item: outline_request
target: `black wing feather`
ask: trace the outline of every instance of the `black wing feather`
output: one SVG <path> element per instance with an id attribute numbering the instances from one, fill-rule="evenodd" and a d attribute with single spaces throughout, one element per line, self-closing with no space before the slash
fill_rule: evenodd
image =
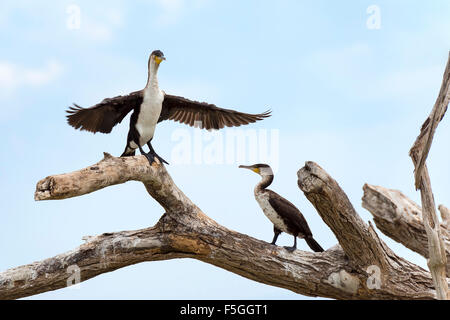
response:
<path id="1" fill-rule="evenodd" d="M 252 114 L 244 113 L 233 110 L 220 108 L 212 104 L 190 100 L 183 97 L 165 94 L 161 114 L 158 122 L 166 120 L 172 120 L 192 126 L 194 126 L 193 118 L 196 122 L 200 122 L 203 129 L 220 129 L 224 127 L 238 126 L 256 122 L 265 118 L 270 117 L 270 110 L 260 114 Z"/>
<path id="2" fill-rule="evenodd" d="M 302 214 L 297 207 L 287 200 L 271 190 L 267 190 L 270 194 L 269 199 L 269 203 L 278 214 L 284 219 L 289 222 L 287 225 L 294 225 L 302 235 L 306 237 L 313 235 L 308 225 L 306 220 Z"/>
<path id="3" fill-rule="evenodd" d="M 68 113 L 67 118 L 68 124 L 77 129 L 84 130 L 95 133 L 95 132 L 110 133 L 115 125 L 121 122 L 126 115 L 131 111 L 141 105 L 143 99 L 143 95 L 142 91 L 137 91 L 124 96 L 120 96 L 105 99 L 101 102 L 89 108 L 83 108 L 75 104 L 66 111 Z"/>
<path id="4" fill-rule="evenodd" d="M 204 103 L 190 100 L 182 97 L 170 95 L 165 95 L 161 113 L 158 122 L 166 120 L 172 120 L 192 126 L 199 122 L 201 123 L 201 127 L 207 129 L 220 129 L 224 127 L 238 126 L 256 122 L 265 118 L 270 117 L 270 110 L 260 114 L 251 114 L 239 112 L 234 110 L 219 108 L 213 104 Z M 69 124 L 76 129 L 84 130 L 94 132 L 110 133 L 115 125 L 121 122 L 128 113 L 141 105 L 143 98 L 142 90 L 131 93 L 128 95 L 105 99 L 101 102 L 89 108 L 83 108 L 75 104 L 67 110 L 67 120 Z"/>

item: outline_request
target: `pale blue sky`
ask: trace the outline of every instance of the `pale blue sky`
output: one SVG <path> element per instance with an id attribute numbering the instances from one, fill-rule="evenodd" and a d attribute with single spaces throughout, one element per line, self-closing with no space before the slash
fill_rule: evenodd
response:
<path id="1" fill-rule="evenodd" d="M 98 161 L 104 150 L 118 156 L 123 151 L 128 125 L 126 120 L 109 135 L 77 132 L 66 124 L 64 111 L 73 101 L 86 107 L 103 99 L 143 88 L 146 80 L 146 61 L 151 50 L 161 49 L 167 57 L 159 72 L 160 86 L 167 92 L 250 112 L 273 110 L 272 117 L 247 129 L 278 130 L 279 142 L 275 147 L 279 159 L 277 175 L 271 188 L 295 203 L 305 215 L 318 242 L 325 248 L 334 246 L 336 239 L 297 187 L 296 172 L 308 159 L 317 162 L 339 182 L 365 221 L 371 220 L 371 215 L 361 207 L 362 187 L 365 182 L 401 190 L 417 202 L 421 199 L 413 187 L 412 165 L 407 153 L 436 98 L 450 47 L 450 3 L 446 1 L 346 1 L 256 1 L 170 0 L 140 1 L 2 1 L 0 5 L 0 133 L 2 137 L 0 179 L 2 230 L 0 237 L 0 271 L 70 250 L 81 244 L 83 236 L 152 226 L 164 211 L 147 193 L 140 183 L 132 182 L 73 199 L 61 201 L 35 202 L 33 196 L 36 182 L 48 175 L 77 170 Z M 35 296 L 48 299 L 93 298 L 180 299 L 210 298 L 234 299 L 299 299 L 303 297 L 286 290 L 263 285 L 194 260 L 174 260 L 135 265 L 84 282 L 78 290 L 64 289 Z M 272 238 L 272 226 L 262 213 L 253 197 L 253 188 L 259 177 L 237 168 L 239 162 L 220 165 L 172 164 L 167 168 L 177 184 L 207 215 L 229 228 L 269 242 Z M 450 204 L 449 182 L 450 122 L 445 118 L 437 132 L 428 163 L 437 203 Z M 180 124 L 168 122 L 158 127 L 154 141 L 155 150 L 171 163 L 171 152 L 177 144 L 173 137 Z M 369 30 L 366 25 L 368 7 L 374 4 L 381 9 L 381 30 Z M 397 253 L 425 267 L 423 258 L 382 236 Z M 80 29 L 69 29 L 67 9 L 72 3 L 81 9 Z M 279 245 L 292 245 L 292 236 L 281 235 Z M 310 250 L 301 240 L 298 248 Z M 193 135 L 194 130 L 182 127 Z"/>

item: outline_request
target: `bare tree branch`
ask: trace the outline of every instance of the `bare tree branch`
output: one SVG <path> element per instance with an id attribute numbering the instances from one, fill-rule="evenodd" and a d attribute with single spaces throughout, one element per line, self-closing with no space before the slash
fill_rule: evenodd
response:
<path id="1" fill-rule="evenodd" d="M 310 163 L 302 170 L 302 184 L 308 189 L 308 197 L 313 200 L 321 215 L 333 227 L 335 232 L 343 231 L 346 235 L 339 239 L 345 247 L 336 246 L 322 253 L 307 252 L 298 250 L 291 254 L 284 249 L 225 228 L 208 217 L 177 188 L 164 167 L 156 164 L 150 167 L 145 157 L 114 158 L 108 155 L 102 161 L 90 167 L 71 173 L 48 177 L 37 184 L 36 199 L 60 199 L 86 194 L 105 187 L 131 180 L 142 181 L 151 195 L 165 208 L 166 212 L 154 227 L 140 230 L 109 233 L 93 237 L 76 249 L 46 260 L 15 268 L 0 273 L 0 299 L 18 298 L 65 287 L 73 274 L 67 270 L 72 266 L 76 266 L 80 273 L 80 282 L 134 263 L 179 258 L 193 258 L 211 264 L 253 280 L 309 296 L 320 296 L 339 299 L 433 299 L 435 295 L 430 274 L 421 268 L 397 256 L 380 241 L 372 227 L 365 225 L 350 206 L 345 195 L 334 180 L 318 166 Z M 343 216 L 335 225 L 329 221 Z M 361 250 L 359 243 L 370 252 L 366 253 Z M 317 198 L 312 193 L 318 193 Z"/>
<path id="2" fill-rule="evenodd" d="M 357 213 L 346 195 L 335 180 L 330 176 L 319 166 L 313 162 L 307 162 L 303 168 L 298 171 L 298 185 L 308 199 L 315 207 L 323 220 L 331 229 L 337 238 L 341 246 L 348 256 L 353 261 L 358 265 L 367 266 L 375 264 L 379 265 L 386 266 L 387 260 L 383 247 L 374 230 L 367 225 L 363 221 Z"/>
<path id="3" fill-rule="evenodd" d="M 438 97 L 430 114 L 421 127 L 421 131 L 410 151 L 410 156 L 413 157 L 413 161 L 415 165 L 415 184 L 416 190 L 420 189 L 421 175 L 430 150 L 435 131 L 439 123 L 443 118 L 447 109 L 450 97 L 450 55 L 445 70 L 441 87 Z"/>
<path id="4" fill-rule="evenodd" d="M 167 210 L 172 209 L 174 213 L 181 213 L 190 212 L 195 205 L 185 196 L 181 190 L 176 187 L 167 171 L 163 169 L 155 162 L 151 167 L 145 157 L 126 157 L 116 158 L 105 152 L 104 157 L 100 162 L 81 170 L 70 173 L 50 176 L 38 182 L 36 187 L 35 200 L 53 200 L 64 199 L 79 196 L 93 192 L 112 185 L 121 184 L 133 180 L 143 182 L 153 198 L 158 201 L 163 208 Z"/>
<path id="5" fill-rule="evenodd" d="M 428 265 L 430 269 L 437 292 L 438 299 L 450 299 L 450 295 L 446 278 L 446 256 L 444 244 L 440 230 L 439 221 L 436 212 L 435 204 L 429 175 L 426 164 L 426 160 L 430 149 L 435 131 L 439 123 L 443 118 L 447 109 L 450 95 L 449 91 L 450 79 L 450 55 L 444 73 L 442 85 L 439 95 L 430 115 L 423 125 L 420 133 L 410 151 L 410 155 L 415 167 L 415 183 L 416 189 L 420 189 L 423 213 L 423 220 L 428 239 L 429 254 Z"/>
<path id="6" fill-rule="evenodd" d="M 362 206 L 373 214 L 377 228 L 382 231 L 385 235 L 402 244 L 426 258 L 429 257 L 428 241 L 422 218 L 422 209 L 413 201 L 397 190 L 388 189 L 380 186 L 376 186 L 365 184 L 363 188 L 364 194 L 362 201 Z M 445 223 L 441 223 L 441 230 L 446 248 L 447 264 L 447 276 L 450 276 L 450 231 Z M 445 207 L 441 205 L 441 213 Z"/>
<path id="7" fill-rule="evenodd" d="M 441 225 L 448 231 L 447 236 L 449 236 L 450 230 L 450 211 L 448 208 L 441 204 L 438 208 L 441 214 L 442 222 L 442 224 Z"/>

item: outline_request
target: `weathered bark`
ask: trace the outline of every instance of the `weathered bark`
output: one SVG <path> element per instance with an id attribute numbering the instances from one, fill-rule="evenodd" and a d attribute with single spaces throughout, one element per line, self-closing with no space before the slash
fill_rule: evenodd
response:
<path id="1" fill-rule="evenodd" d="M 316 164 L 309 162 L 299 172 L 299 184 L 338 238 L 342 247 L 336 246 L 322 253 L 307 252 L 298 250 L 291 254 L 284 249 L 225 228 L 208 217 L 177 188 L 164 167 L 157 164 L 149 166 L 145 157 L 114 158 L 106 154 L 102 161 L 85 169 L 71 173 L 47 177 L 37 184 L 35 198 L 41 200 L 62 199 L 86 194 L 108 186 L 132 180 L 142 181 L 150 194 L 165 208 L 166 212 L 154 227 L 146 229 L 105 234 L 88 238 L 87 242 L 71 251 L 46 260 L 15 268 L 0 273 L 0 299 L 18 298 L 65 287 L 73 274 L 67 272 L 73 265 L 79 270 L 81 281 L 139 262 L 183 258 L 194 258 L 230 271 L 250 279 L 310 296 L 319 296 L 340 299 L 433 299 L 435 295 L 430 274 L 421 268 L 397 256 L 379 240 L 372 227 L 365 224 L 356 213 L 344 193 L 330 176 Z"/>
<path id="2" fill-rule="evenodd" d="M 362 201 L 362 206 L 373 214 L 377 228 L 389 237 L 426 258 L 429 257 L 428 241 L 422 218 L 422 209 L 413 201 L 397 190 L 388 189 L 380 186 L 376 186 L 365 184 L 363 188 L 364 194 Z M 450 232 L 445 215 L 445 208 L 442 204 L 439 208 L 443 217 L 443 222 L 440 227 L 446 249 L 447 263 L 446 268 L 448 277 L 450 274 Z"/>
<path id="3" fill-rule="evenodd" d="M 450 231 L 450 209 L 441 204 L 438 208 L 441 214 L 442 222 L 441 226 L 442 225 L 449 233 Z M 447 232 L 447 236 L 449 236 L 448 234 Z"/>
<path id="4" fill-rule="evenodd" d="M 323 220 L 331 229 L 337 238 L 341 247 L 349 258 L 349 262 L 356 271 L 363 272 L 369 268 L 375 266 L 380 269 L 381 279 L 381 283 L 385 286 L 395 287 L 394 280 L 403 271 L 407 270 L 411 273 L 411 267 L 405 266 L 410 263 L 394 254 L 378 237 L 372 226 L 365 224 L 356 212 L 345 193 L 334 179 L 330 176 L 319 166 L 313 162 L 307 162 L 305 166 L 298 173 L 298 185 L 308 199 L 314 206 Z M 406 274 L 399 277 L 406 277 Z M 399 270 L 399 265 L 402 265 Z"/>
<path id="5" fill-rule="evenodd" d="M 416 190 L 420 188 L 421 178 L 430 149 L 435 132 L 438 125 L 443 118 L 447 110 L 450 98 L 450 53 L 444 73 L 440 90 L 438 97 L 430 114 L 423 124 L 420 133 L 410 151 L 410 155 L 413 159 L 415 170 L 415 184 Z"/>
<path id="6" fill-rule="evenodd" d="M 298 171 L 298 185 L 308 199 L 315 207 L 323 220 L 331 229 L 336 236 L 341 246 L 355 265 L 364 266 L 374 265 L 385 266 L 387 262 L 382 246 L 373 229 L 366 225 L 357 213 L 344 192 L 335 180 L 330 176 L 319 166 L 313 162 L 307 162 L 305 166 Z"/>
<path id="7" fill-rule="evenodd" d="M 450 95 L 450 56 L 449 56 L 442 83 L 439 95 L 433 108 L 429 116 L 422 126 L 421 131 L 410 151 L 410 156 L 413 162 L 415 169 L 415 183 L 416 189 L 420 189 L 421 194 L 422 210 L 424 224 L 427 235 L 429 252 L 428 265 L 431 272 L 437 292 L 438 299 L 450 299 L 450 295 L 446 278 L 446 256 L 444 244 L 440 230 L 439 221 L 436 212 L 436 208 L 426 161 L 432 142 L 436 128 L 444 116 L 448 106 Z"/>

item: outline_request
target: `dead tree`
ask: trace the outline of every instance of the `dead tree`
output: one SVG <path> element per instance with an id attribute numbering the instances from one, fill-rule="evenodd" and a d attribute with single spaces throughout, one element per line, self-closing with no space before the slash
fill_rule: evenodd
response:
<path id="1" fill-rule="evenodd" d="M 439 220 L 436 213 L 436 208 L 427 167 L 426 162 L 429 153 L 436 128 L 445 115 L 448 105 L 450 97 L 450 58 L 444 73 L 443 80 L 439 94 L 431 113 L 422 126 L 420 133 L 410 151 L 410 155 L 412 159 L 415 169 L 415 183 L 416 189 L 419 189 L 421 194 L 423 221 L 428 240 L 428 248 L 429 252 L 428 259 L 428 266 L 431 272 L 436 289 L 438 299 L 442 300 L 450 298 L 446 276 L 446 266 L 447 260 L 445 247 L 441 232 Z"/>
<path id="2" fill-rule="evenodd" d="M 139 262 L 183 258 L 192 258 L 212 264 L 253 280 L 291 290 L 304 295 L 329 297 L 339 299 L 432 299 L 435 295 L 431 276 L 427 271 L 395 255 L 377 236 L 374 229 L 363 222 L 338 184 L 322 169 L 315 163 L 309 162 L 298 173 L 299 186 L 316 207 L 319 213 L 338 238 L 340 244 L 322 253 L 298 251 L 290 253 L 284 249 L 225 228 L 208 217 L 178 189 L 164 167 L 156 163 L 150 166 L 144 156 L 116 158 L 106 154 L 104 159 L 89 167 L 75 172 L 47 177 L 38 183 L 35 195 L 36 200 L 63 199 L 87 194 L 109 186 L 132 180 L 143 182 L 150 195 L 161 204 L 165 212 L 155 227 L 139 230 L 108 233 L 89 238 L 78 248 L 52 258 L 8 270 L 0 274 L 0 299 L 18 298 L 65 287 L 71 274 L 68 270 L 72 265 L 79 268 L 81 281 Z"/>
<path id="3" fill-rule="evenodd" d="M 449 282 L 444 273 L 450 269 L 448 263 L 443 265 L 444 277 L 442 282 L 442 253 L 449 255 L 449 211 L 443 206 L 439 206 L 444 222 L 439 225 L 437 218 L 423 213 L 420 207 L 397 191 L 368 185 L 364 186 L 363 206 L 374 215 L 376 224 L 383 233 L 429 259 L 433 274 L 398 256 L 380 239 L 371 223 L 367 224 L 362 220 L 339 185 L 327 172 L 314 162 L 307 162 L 298 172 L 298 186 L 336 237 L 340 243 L 324 252 L 318 253 L 297 250 L 291 253 L 282 248 L 226 228 L 220 225 L 205 214 L 177 187 L 164 167 L 157 163 L 150 166 L 145 156 L 117 158 L 105 153 L 104 159 L 89 167 L 70 173 L 50 176 L 38 182 L 35 194 L 35 200 L 51 200 L 71 198 L 94 192 L 103 188 L 133 180 L 142 182 L 150 195 L 166 210 L 155 226 L 139 230 L 105 233 L 101 235 L 85 238 L 86 242 L 72 250 L 48 259 L 0 272 L 0 299 L 15 299 L 67 287 L 74 268 L 78 271 L 80 281 L 85 281 L 98 275 L 140 262 L 187 258 L 193 258 L 216 266 L 255 281 L 287 289 L 300 294 L 314 297 L 318 296 L 339 299 L 441 299 Z M 422 200 L 432 197 L 431 188 L 425 188 L 428 183 L 425 160 L 435 128 L 445 112 L 440 106 L 431 116 L 429 133 L 421 135 L 427 139 L 423 150 L 415 161 L 419 187 L 423 193 Z M 444 77 L 443 91 L 445 98 L 441 104 L 448 103 L 448 88 L 449 62 Z M 425 210 L 429 210 L 434 201 L 427 203 Z"/>

